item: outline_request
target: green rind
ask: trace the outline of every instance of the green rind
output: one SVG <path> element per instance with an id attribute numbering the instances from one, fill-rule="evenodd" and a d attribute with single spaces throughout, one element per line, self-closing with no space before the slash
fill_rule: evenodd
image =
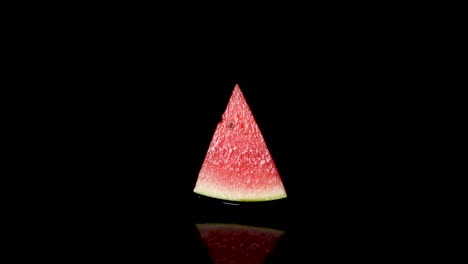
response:
<path id="1" fill-rule="evenodd" d="M 224 197 L 213 195 L 205 192 L 197 191 L 197 189 L 196 188 L 194 192 L 201 195 L 213 198 L 218 199 L 229 201 L 238 202 L 262 202 L 273 201 L 287 198 L 287 194 L 286 193 L 274 196 L 261 198 L 259 199 L 251 198 L 253 199 L 242 199 L 244 198 L 236 199 L 231 199 Z"/>

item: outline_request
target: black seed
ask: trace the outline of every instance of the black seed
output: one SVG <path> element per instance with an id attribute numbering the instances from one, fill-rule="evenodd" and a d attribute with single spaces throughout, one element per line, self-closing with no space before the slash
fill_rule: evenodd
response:
<path id="1" fill-rule="evenodd" d="M 233 128 L 234 124 L 231 122 L 230 121 L 229 128 Z"/>

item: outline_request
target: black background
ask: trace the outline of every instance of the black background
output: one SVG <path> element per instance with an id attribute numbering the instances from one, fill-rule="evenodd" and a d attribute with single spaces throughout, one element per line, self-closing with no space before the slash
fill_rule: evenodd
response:
<path id="1" fill-rule="evenodd" d="M 54 220 L 59 232 L 55 254 L 63 255 L 64 260 L 102 263 L 159 262 L 211 263 L 198 237 L 194 224 L 208 214 L 211 221 L 243 221 L 262 226 L 274 226 L 287 231 L 269 263 L 289 263 L 296 260 L 313 263 L 328 263 L 356 261 L 367 263 L 415 262 L 422 257 L 433 257 L 426 248 L 433 234 L 425 232 L 426 225 L 421 219 L 421 168 L 427 169 L 428 147 L 423 143 L 428 139 L 420 125 L 426 121 L 421 115 L 421 80 L 425 63 L 423 39 L 427 29 L 411 19 L 413 13 L 361 13 L 354 15 L 346 13 L 281 16 L 198 16 L 176 15 L 167 17 L 121 9 L 102 9 L 86 12 L 63 30 L 68 31 L 61 47 L 65 86 L 73 88 L 65 101 L 66 117 L 71 132 L 62 147 L 69 154 L 64 172 L 72 176 L 61 180 L 60 217 Z M 236 83 L 240 86 L 263 134 L 283 179 L 288 195 L 287 203 L 260 210 L 199 206 L 193 192 L 195 181 L 213 133 Z"/>

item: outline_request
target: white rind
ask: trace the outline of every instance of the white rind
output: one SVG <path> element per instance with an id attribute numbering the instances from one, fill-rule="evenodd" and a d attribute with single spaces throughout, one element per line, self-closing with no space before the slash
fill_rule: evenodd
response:
<path id="1" fill-rule="evenodd" d="M 194 189 L 195 193 L 210 197 L 229 201 L 246 202 L 250 202 L 269 201 L 287 198 L 287 195 L 284 186 L 280 185 L 268 186 L 262 189 L 258 189 L 254 191 L 250 190 L 245 190 L 238 188 L 226 186 L 221 185 L 211 181 L 203 180 L 199 180 L 196 185 Z"/>

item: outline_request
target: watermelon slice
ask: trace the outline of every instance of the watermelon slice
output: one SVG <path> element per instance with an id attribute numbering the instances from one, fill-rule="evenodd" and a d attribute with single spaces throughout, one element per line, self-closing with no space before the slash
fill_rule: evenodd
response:
<path id="1" fill-rule="evenodd" d="M 280 176 L 261 132 L 239 86 L 236 84 L 221 120 L 216 128 L 203 163 L 194 189 L 195 193 L 209 197 L 230 201 L 245 202 L 251 202 L 268 201 L 286 198 L 286 192 Z"/>
<path id="2" fill-rule="evenodd" d="M 274 250 L 280 238 L 285 232 L 281 230 L 235 224 L 211 223 L 204 223 L 196 225 L 202 240 L 207 249 L 210 256 L 215 264 L 222 264 L 226 263 L 237 264 L 259 264 L 264 263 L 266 259 Z"/>

